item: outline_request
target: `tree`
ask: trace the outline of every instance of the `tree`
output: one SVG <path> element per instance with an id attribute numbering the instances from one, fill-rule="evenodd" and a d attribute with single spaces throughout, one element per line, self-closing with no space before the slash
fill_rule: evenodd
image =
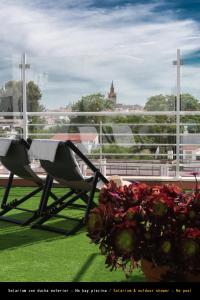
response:
<path id="1" fill-rule="evenodd" d="M 99 93 L 95 94 L 91 94 L 91 95 L 84 96 L 74 104 L 73 103 L 72 110 L 72 111 L 89 112 L 95 112 L 107 110 L 113 110 L 114 108 L 113 104 L 110 100 L 106 99 L 105 99 L 103 95 Z"/>
<path id="2" fill-rule="evenodd" d="M 112 102 L 110 100 L 106 99 L 105 99 L 103 95 L 99 93 L 95 94 L 84 96 L 82 98 L 72 105 L 72 111 L 81 112 L 95 112 L 106 111 L 110 111 L 114 110 L 114 106 Z M 109 118 L 98 116 L 79 116 L 71 118 L 71 122 L 74 123 L 87 123 L 91 124 L 100 123 L 100 120 L 104 122 L 109 119 Z"/>
<path id="3" fill-rule="evenodd" d="M 168 105 L 166 97 L 160 94 L 161 95 L 156 95 L 149 98 L 148 99 L 146 103 L 145 102 L 144 110 L 151 111 L 167 111 L 168 109 Z"/>
<path id="4" fill-rule="evenodd" d="M 29 81 L 27 85 L 27 110 L 31 112 L 31 111 L 34 112 L 44 111 L 45 109 L 46 108 L 42 105 L 41 105 L 39 101 L 40 101 L 42 96 L 40 88 L 32 81 Z"/>
<path id="5" fill-rule="evenodd" d="M 151 127 L 151 133 L 160 133 L 164 136 L 157 136 L 153 137 L 154 143 L 156 144 L 161 143 L 172 144 L 176 144 L 175 136 L 171 135 L 164 135 L 165 134 L 176 134 L 176 126 L 171 124 L 176 122 L 176 116 L 168 116 L 166 115 L 162 116 L 156 115 L 158 116 L 148 116 L 147 118 L 151 119 L 152 122 L 158 124 Z M 172 95 L 155 95 L 157 96 L 150 97 L 145 105 L 145 110 L 150 111 L 176 111 L 176 96 Z M 193 95 L 186 93 L 181 95 L 180 100 L 180 107 L 181 111 L 200 111 L 200 104 L 198 100 Z M 200 132 L 200 126 L 197 124 L 200 124 L 200 117 L 195 115 L 188 116 L 180 116 L 181 123 L 189 124 L 190 123 L 194 123 L 194 125 L 188 125 L 187 127 L 188 133 L 195 133 Z M 168 147 L 163 147 L 162 151 L 170 150 L 170 146 Z M 185 126 L 181 126 L 181 131 L 183 134 L 184 127 Z M 162 123 L 170 124 L 168 125 L 162 125 Z"/>
<path id="6" fill-rule="evenodd" d="M 21 81 L 8 81 L 5 85 L 0 91 L 0 111 L 5 112 L 19 112 L 21 111 L 22 101 L 22 85 Z"/>
<path id="7" fill-rule="evenodd" d="M 42 97 L 41 91 L 39 87 L 33 81 L 29 81 L 27 85 L 27 111 L 32 112 L 41 112 L 45 110 L 45 107 L 39 103 Z M 34 124 L 42 123 L 43 124 L 45 123 L 45 119 L 37 116 L 33 116 L 29 118 L 29 125 Z M 34 126 L 29 126 L 29 131 L 33 133 L 33 132 L 37 132 L 38 130 L 37 126 L 32 125 Z M 40 131 L 42 129 L 41 125 L 40 127 Z"/>
<path id="8" fill-rule="evenodd" d="M 0 111 L 5 112 L 13 112 L 13 116 L 15 112 L 22 112 L 23 108 L 22 91 L 22 82 L 20 81 L 8 81 L 5 85 L 0 91 Z M 27 84 L 27 111 L 31 112 L 39 112 L 44 110 L 45 108 L 40 103 L 40 102 L 42 95 L 39 87 L 33 81 L 29 81 Z M 29 118 L 29 124 L 37 123 L 43 121 L 40 117 L 33 117 Z M 36 130 L 36 126 L 30 126 L 30 131 L 33 132 Z M 10 118 L 12 117 L 7 117 Z"/>
<path id="9" fill-rule="evenodd" d="M 146 103 L 144 107 L 145 110 L 150 111 L 175 111 L 176 109 L 176 96 L 174 95 L 164 95 L 166 96 L 159 94 L 161 95 L 156 95 L 149 98 Z M 180 105 L 180 109 L 183 111 L 193 111 L 200 110 L 200 105 L 199 101 L 195 97 L 188 93 L 183 93 L 185 94 L 181 94 Z"/>

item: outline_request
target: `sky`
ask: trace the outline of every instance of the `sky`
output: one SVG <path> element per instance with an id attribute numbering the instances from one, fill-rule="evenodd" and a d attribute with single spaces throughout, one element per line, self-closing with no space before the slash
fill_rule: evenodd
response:
<path id="1" fill-rule="evenodd" d="M 26 53 L 30 68 L 27 72 L 27 80 L 33 80 L 40 86 L 42 93 L 42 104 L 48 109 L 57 109 L 75 101 L 86 95 L 94 93 L 101 93 L 106 96 L 113 79 L 118 103 L 143 105 L 150 96 L 160 94 L 170 94 L 175 93 L 176 81 L 176 68 L 172 63 L 176 58 L 176 52 L 179 47 L 184 64 L 181 68 L 181 91 L 191 93 L 200 100 L 200 91 L 199 87 L 200 77 L 200 0 L 152 0 L 146 1 L 138 0 L 12 0 L 0 0 L 0 18 L 1 22 L 0 33 L 0 86 L 4 85 L 8 80 L 20 80 L 19 65 L 22 53 Z"/>

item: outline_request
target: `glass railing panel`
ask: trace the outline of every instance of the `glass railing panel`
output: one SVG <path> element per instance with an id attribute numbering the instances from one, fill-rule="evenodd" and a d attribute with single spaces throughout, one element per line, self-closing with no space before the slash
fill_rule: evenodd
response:
<path id="1" fill-rule="evenodd" d="M 172 64 L 177 51 L 169 53 L 162 53 L 161 57 L 155 61 L 148 56 L 116 55 L 111 54 L 95 55 L 90 53 L 84 56 L 79 55 L 63 57 L 27 57 L 31 68 L 27 72 L 27 80 L 33 83 L 35 89 L 39 88 L 40 94 L 36 100 L 37 106 L 28 108 L 30 112 L 37 111 L 45 111 L 51 113 L 47 116 L 39 116 L 29 114 L 29 136 L 33 138 L 41 138 L 80 139 L 77 143 L 82 151 L 101 164 L 106 162 L 107 166 L 112 160 L 112 164 L 125 161 L 133 161 L 140 169 L 142 164 L 154 164 L 163 165 L 168 161 L 176 160 L 176 116 L 158 115 L 143 115 L 142 112 L 161 111 L 175 111 L 176 101 L 174 94 L 176 85 L 176 67 Z M 98 112 L 105 112 L 105 115 L 86 114 L 91 111 Z M 85 112 L 85 115 L 74 115 L 69 112 Z M 134 114 L 135 110 L 141 112 L 141 115 Z M 85 141 L 90 134 L 91 141 Z M 92 141 L 92 137 L 96 138 L 96 142 Z M 115 114 L 107 115 L 108 111 Z M 130 115 L 122 114 L 129 111 Z M 53 111 L 59 113 L 54 116 Z"/>
<path id="2" fill-rule="evenodd" d="M 0 138 L 15 138 L 22 137 L 23 131 L 22 108 L 22 92 L 21 69 L 21 56 L 15 55 L 10 56 L 1 56 L 1 62 L 0 69 L 1 67 L 0 78 Z M 0 163 L 0 175 L 4 175 L 8 174 L 8 172 Z"/>
<path id="3" fill-rule="evenodd" d="M 177 141 L 180 145 L 179 158 L 184 157 L 183 149 L 187 144 L 185 139 L 192 138 L 186 135 L 198 134 L 200 130 L 199 121 L 199 115 L 180 115 L 180 138 L 177 135 L 176 100 L 176 51 L 162 54 L 162 61 L 153 61 L 148 57 L 134 57 L 122 55 L 107 55 L 100 56 L 94 55 L 59 57 L 27 57 L 28 68 L 26 68 L 28 125 L 28 136 L 32 138 L 65 139 L 72 139 L 80 148 L 85 153 L 101 167 L 106 165 L 110 173 L 115 172 L 129 176 L 132 172 L 133 176 L 145 175 L 145 171 L 152 176 L 175 176 L 177 161 Z M 14 102 L 14 107 L 6 109 L 15 112 L 15 122 L 18 114 L 22 113 L 22 91 L 18 87 Z M 20 84 L 20 58 L 12 64 L 12 74 Z M 182 111 L 188 107 L 182 95 L 181 104 Z M 184 64 L 181 68 L 188 68 Z M 22 134 L 23 123 L 20 129 Z M 181 158 L 180 164 L 184 163 Z M 8 106 L 9 101 L 5 101 Z"/>
<path id="4" fill-rule="evenodd" d="M 182 177 L 189 176 L 193 176 L 192 173 L 195 172 L 199 172 L 200 166 L 200 155 L 199 157 L 200 149 L 199 143 L 200 125 L 200 95 L 199 90 L 200 72 L 199 74 L 200 63 L 198 57 L 198 53 L 192 50 L 182 50 L 181 53 L 182 60 L 181 71 L 181 110 L 182 114 L 180 120 L 181 121 L 180 128 L 181 135 L 180 138 L 180 172 Z"/>

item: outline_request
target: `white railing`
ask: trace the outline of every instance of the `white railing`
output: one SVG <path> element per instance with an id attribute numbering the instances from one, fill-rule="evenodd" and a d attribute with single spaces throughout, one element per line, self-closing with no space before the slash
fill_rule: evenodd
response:
<path id="1" fill-rule="evenodd" d="M 27 112 L 28 121 L 27 128 L 27 136 L 34 138 L 52 138 L 55 134 L 66 134 L 68 131 L 68 138 L 70 138 L 69 128 L 76 128 L 83 140 L 79 143 L 86 147 L 86 154 L 108 175 L 113 175 L 115 174 L 132 177 L 139 176 L 158 176 L 174 178 L 183 178 L 189 176 L 189 172 L 196 171 L 200 168 L 200 163 L 198 155 L 198 141 L 199 133 L 183 133 L 184 126 L 197 126 L 200 124 L 194 122 L 186 123 L 181 122 L 177 125 L 176 118 L 176 112 L 172 111 L 158 112 L 160 111 L 106 112 L 46 112 Z M 161 116 L 174 117 L 173 122 L 169 123 L 165 122 L 161 123 L 152 122 L 130 123 L 115 123 L 115 117 L 120 115 L 137 116 Z M 41 117 L 44 119 L 50 116 L 58 120 L 59 117 L 67 116 L 71 122 L 64 124 L 49 124 L 45 122 L 32 124 L 30 121 L 33 116 Z M 73 117 L 77 116 L 107 117 L 107 121 L 99 121 L 99 123 L 73 123 Z M 21 128 L 18 128 L 18 136 L 23 136 L 23 115 L 20 113 L 14 113 L 13 125 L 21 120 Z M 94 134 L 95 132 L 97 136 L 97 142 L 91 141 L 87 142 L 83 139 L 85 134 Z M 200 115 L 200 111 L 181 111 L 180 116 Z M 196 147 L 196 154 L 191 150 L 189 154 L 184 148 L 190 147 L 192 149 Z M 13 113 L 4 113 L 0 112 L 0 117 L 7 116 L 13 116 Z M 189 137 L 193 137 L 195 143 L 183 141 Z M 179 142 L 179 154 L 176 153 L 177 145 L 177 139 Z M 180 128 L 178 136 L 176 129 L 178 125 Z M 64 133 L 58 131 L 60 125 Z M 129 130 L 125 132 L 121 132 L 122 128 Z M 145 140 L 150 137 L 154 142 Z M 165 132 L 160 132 L 163 127 L 165 127 Z M 159 128 L 159 132 L 155 132 L 155 128 Z M 0 136 L 7 136 L 3 132 Z M 84 172 L 88 172 L 87 171 L 83 165 Z M 170 133 L 166 128 L 170 128 L 171 127 Z M 4 124 L 6 126 L 6 118 Z M 88 131 L 84 132 L 85 128 Z M 154 141 L 157 137 L 157 142 Z M 161 153 L 159 148 L 162 148 Z M 109 131 L 105 131 L 109 128 Z M 118 153 L 116 149 L 119 149 Z"/>
<path id="2" fill-rule="evenodd" d="M 183 116 L 200 116 L 200 111 L 181 111 L 180 108 L 181 99 L 180 95 L 181 91 L 180 84 L 180 70 L 182 62 L 178 48 L 176 59 L 173 63 L 176 67 L 176 106 L 175 111 L 111 111 L 89 112 L 68 112 L 59 111 L 27 112 L 27 102 L 26 83 L 27 74 L 26 69 L 30 69 L 30 65 L 26 63 L 26 54 L 23 54 L 19 66 L 21 70 L 22 94 L 22 112 L 0 112 L 0 128 L 8 128 L 1 131 L 0 136 L 8 136 L 13 137 L 16 135 L 20 137 L 43 138 L 52 138 L 55 133 L 59 133 L 59 124 L 48 124 L 48 121 L 41 123 L 32 123 L 32 117 L 40 117 L 43 119 L 50 117 L 56 120 L 60 117 L 69 117 L 70 123 L 60 125 L 66 134 L 73 127 L 83 135 L 83 128 L 90 127 L 92 133 L 96 132 L 97 138 L 96 142 L 82 140 L 81 146 L 86 146 L 86 152 L 95 163 L 100 166 L 101 170 L 109 175 L 116 174 L 127 176 L 145 176 L 149 177 L 156 176 L 167 177 L 179 179 L 187 176 L 189 171 L 197 171 L 200 167 L 200 147 L 198 150 L 198 139 L 200 131 L 198 127 L 200 123 L 189 120 L 188 124 L 181 121 Z M 168 122 L 159 123 L 147 120 L 140 123 L 116 123 L 114 118 L 119 116 L 137 116 L 142 118 L 162 116 L 166 116 L 170 118 Z M 74 124 L 73 117 L 85 117 L 98 117 L 100 122 Z M 193 133 L 186 133 L 183 126 L 193 126 L 197 130 Z M 5 117 L 11 117 L 12 121 L 6 122 Z M 83 171 L 87 172 L 85 166 L 82 166 Z M 106 121 L 100 118 L 106 117 Z M 126 125 L 127 131 L 123 131 Z M 161 128 L 166 131 L 160 130 Z"/>

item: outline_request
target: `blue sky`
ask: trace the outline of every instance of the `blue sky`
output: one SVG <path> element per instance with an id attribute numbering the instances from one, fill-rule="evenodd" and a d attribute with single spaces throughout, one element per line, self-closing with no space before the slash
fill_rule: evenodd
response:
<path id="1" fill-rule="evenodd" d="M 55 109 L 77 100 L 83 95 L 99 92 L 106 94 L 113 79 L 119 102 L 133 104 L 144 104 L 148 97 L 157 94 L 170 94 L 175 91 L 176 79 L 176 71 L 172 63 L 176 56 L 176 49 L 180 47 L 184 65 L 182 69 L 182 92 L 189 92 L 200 99 L 200 91 L 199 87 L 200 77 L 199 73 L 200 63 L 200 0 L 164 0 L 158 1 L 115 0 L 0 0 L 0 18 L 3 25 L 0 29 L 0 86 L 10 79 L 18 80 L 20 75 L 18 67 L 20 60 L 20 54 L 25 51 L 31 68 L 28 72 L 28 79 L 33 80 L 42 87 L 42 103 L 48 108 Z"/>

